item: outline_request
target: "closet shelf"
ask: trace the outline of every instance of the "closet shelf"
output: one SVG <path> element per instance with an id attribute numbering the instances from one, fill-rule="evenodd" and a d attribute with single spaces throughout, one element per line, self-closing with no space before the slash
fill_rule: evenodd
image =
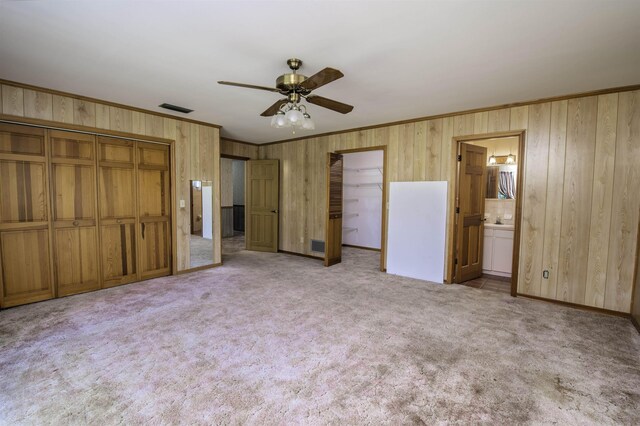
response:
<path id="1" fill-rule="evenodd" d="M 359 228 L 348 227 L 345 227 L 341 228 L 345 231 L 350 232 L 356 231 L 357 233 L 358 229 Z"/>
<path id="2" fill-rule="evenodd" d="M 345 168 L 343 169 L 344 171 L 360 173 L 360 172 L 373 171 L 378 171 L 381 175 L 382 173 L 382 167 L 368 167 L 366 168 Z"/>

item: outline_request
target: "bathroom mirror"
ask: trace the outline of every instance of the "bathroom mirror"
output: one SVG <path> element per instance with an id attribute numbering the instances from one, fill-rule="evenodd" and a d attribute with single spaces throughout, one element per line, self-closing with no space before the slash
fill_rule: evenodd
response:
<path id="1" fill-rule="evenodd" d="M 190 240 L 190 267 L 193 268 L 205 266 L 213 264 L 213 258 L 212 211 L 213 194 L 211 181 L 191 180 L 190 191 L 190 227 L 191 231 Z"/>
<path id="2" fill-rule="evenodd" d="M 485 198 L 490 199 L 515 199 L 516 189 L 516 183 L 517 165 L 500 165 L 491 165 L 487 166 L 486 181 L 486 194 Z"/>

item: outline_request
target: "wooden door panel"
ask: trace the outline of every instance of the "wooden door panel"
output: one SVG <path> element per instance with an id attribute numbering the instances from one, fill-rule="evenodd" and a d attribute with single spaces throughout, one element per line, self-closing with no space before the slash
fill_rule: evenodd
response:
<path id="1" fill-rule="evenodd" d="M 343 203 L 343 155 L 334 153 L 327 153 L 326 177 L 327 187 L 327 216 L 325 235 L 325 266 L 330 266 L 341 262 L 342 242 L 342 225 Z"/>
<path id="2" fill-rule="evenodd" d="M 56 282 L 59 296 L 63 296 L 88 291 L 100 289 L 97 247 L 97 234 L 95 226 L 89 227 L 77 227 L 56 229 L 55 234 Z"/>
<path id="3" fill-rule="evenodd" d="M 48 299 L 54 295 L 50 272 L 49 233 L 48 229 L 31 229 L 27 230 L 7 231 L 0 233 L 0 256 L 2 267 L 2 307 L 6 307 Z"/>
<path id="4" fill-rule="evenodd" d="M 167 216 L 170 208 L 169 185 L 169 176 L 168 172 L 160 170 L 153 170 L 139 169 L 138 173 L 139 199 L 139 212 L 140 216 Z"/>
<path id="5" fill-rule="evenodd" d="M 46 167 L 45 163 L 36 162 L 14 161 L 0 160 L 0 205 L 0 223 L 9 223 L 40 222 L 48 220 L 47 207 L 46 201 L 48 197 L 46 178 Z"/>
<path id="6" fill-rule="evenodd" d="M 95 219 L 95 185 L 94 166 L 53 163 L 52 168 L 53 210 L 53 217 L 54 221 L 67 220 L 90 219 Z"/>
<path id="7" fill-rule="evenodd" d="M 50 135 L 51 151 L 51 155 L 52 159 L 72 160 L 72 159 L 93 161 L 95 159 L 94 148 L 94 136 L 69 132 L 51 131 Z"/>
<path id="8" fill-rule="evenodd" d="M 486 160 L 486 148 L 461 142 L 460 147 L 460 163 L 458 181 L 458 208 L 456 232 L 456 264 L 455 282 L 459 283 L 480 277 L 482 274 L 484 215 Z"/>
<path id="9" fill-rule="evenodd" d="M 101 226 L 101 251 L 103 283 L 103 287 L 110 287 L 131 282 L 136 281 L 137 277 L 136 245 L 135 238 L 136 233 L 135 228 L 135 223 L 122 223 L 120 224 L 111 224 Z"/>
<path id="10" fill-rule="evenodd" d="M 23 126 L 2 124 L 0 128 L 0 154 L 13 154 L 45 157 L 44 129 L 34 128 Z"/>
<path id="11" fill-rule="evenodd" d="M 103 137 L 99 137 L 99 161 L 102 163 L 107 163 L 134 164 L 134 142 L 125 140 Z"/>
<path id="12" fill-rule="evenodd" d="M 247 190 L 246 195 L 247 203 L 245 212 L 246 218 L 246 239 L 247 249 L 260 251 L 277 252 L 278 248 L 278 234 L 279 218 L 278 214 L 279 202 L 279 164 L 277 160 L 248 160 L 246 164 L 246 174 L 247 178 L 246 185 Z"/>
<path id="13" fill-rule="evenodd" d="M 100 195 L 100 214 L 102 219 L 132 217 L 136 217 L 136 200 L 134 168 L 100 167 L 99 191 Z"/>
<path id="14" fill-rule="evenodd" d="M 170 255 L 169 251 L 170 229 L 168 221 L 160 221 L 156 222 L 141 222 L 140 227 L 140 270 L 142 278 L 149 278 L 153 276 L 159 276 L 168 274 L 170 270 Z"/>

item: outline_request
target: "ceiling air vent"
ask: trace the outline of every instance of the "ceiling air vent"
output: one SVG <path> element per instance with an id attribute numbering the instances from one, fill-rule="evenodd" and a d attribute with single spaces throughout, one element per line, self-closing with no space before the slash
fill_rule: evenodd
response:
<path id="1" fill-rule="evenodd" d="M 174 111 L 183 113 L 187 114 L 193 112 L 193 110 L 187 108 L 174 105 L 166 103 L 162 103 L 164 104 L 159 105 L 159 107 L 167 109 Z"/>

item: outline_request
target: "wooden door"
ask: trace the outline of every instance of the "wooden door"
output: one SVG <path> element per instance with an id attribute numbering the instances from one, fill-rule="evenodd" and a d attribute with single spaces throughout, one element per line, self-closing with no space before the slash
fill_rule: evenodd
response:
<path id="1" fill-rule="evenodd" d="M 93 135 L 58 131 L 50 131 L 51 175 L 52 197 L 52 215 L 54 234 L 54 253 L 55 279 L 58 296 L 62 296 L 99 289 L 100 285 L 98 250 L 97 205 L 95 138 Z"/>
<path id="2" fill-rule="evenodd" d="M 138 243 L 140 279 L 145 279 L 167 275 L 171 274 L 171 213 L 169 147 L 165 145 L 137 142 L 137 158 L 138 208 L 139 218 L 137 239 Z"/>
<path id="3" fill-rule="evenodd" d="M 460 143 L 458 186 L 458 196 L 456 220 L 456 231 L 455 282 L 459 283 L 480 277 L 482 273 L 485 191 L 486 187 L 485 182 L 487 154 L 487 148 L 464 143 Z"/>
<path id="4" fill-rule="evenodd" d="M 48 299 L 54 297 L 51 252 L 49 200 L 49 186 L 47 168 L 47 147 L 45 141 L 45 130 L 16 125 L 0 124 L 0 307 L 6 307 Z"/>
<path id="5" fill-rule="evenodd" d="M 137 263 L 136 217 L 137 212 L 136 181 L 135 143 L 131 141 L 105 137 L 98 137 L 98 158 L 99 162 L 98 179 L 98 207 L 100 218 L 101 266 L 103 287 L 110 287 L 138 280 Z"/>
<path id="6" fill-rule="evenodd" d="M 278 252 L 278 217 L 279 195 L 279 165 L 278 160 L 248 160 L 246 164 L 246 198 L 247 202 L 246 211 L 246 249 L 251 250 L 273 252 Z"/>
<path id="7" fill-rule="evenodd" d="M 325 233 L 325 258 L 324 262 L 325 266 L 330 266 L 341 262 L 342 236 L 343 191 L 343 155 L 334 153 L 328 153 L 327 160 L 326 174 L 327 190 L 327 219 Z"/>

